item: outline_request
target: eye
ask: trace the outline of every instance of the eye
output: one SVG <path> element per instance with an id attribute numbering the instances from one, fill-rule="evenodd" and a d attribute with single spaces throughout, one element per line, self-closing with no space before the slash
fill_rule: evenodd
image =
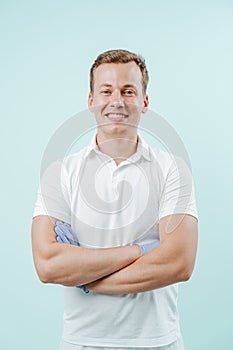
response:
<path id="1" fill-rule="evenodd" d="M 111 91 L 109 90 L 103 90 L 102 89 L 101 94 L 106 95 L 111 94 Z"/>
<path id="2" fill-rule="evenodd" d="M 124 94 L 129 95 L 127 96 L 135 95 L 135 92 L 132 90 L 126 89 L 125 91 L 124 89 Z"/>

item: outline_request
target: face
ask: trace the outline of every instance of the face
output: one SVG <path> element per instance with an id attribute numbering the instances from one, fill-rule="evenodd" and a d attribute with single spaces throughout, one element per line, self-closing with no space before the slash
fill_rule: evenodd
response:
<path id="1" fill-rule="evenodd" d="M 89 109 L 94 112 L 98 127 L 98 134 L 101 134 L 102 138 L 117 137 L 124 137 L 131 138 L 137 135 L 137 126 L 139 122 L 141 113 L 146 113 L 148 106 L 148 96 L 143 94 L 142 83 L 142 74 L 139 68 L 135 62 L 130 62 L 128 63 L 120 64 L 113 63 L 100 65 L 94 72 L 94 83 L 93 92 L 89 94 L 88 101 Z"/>

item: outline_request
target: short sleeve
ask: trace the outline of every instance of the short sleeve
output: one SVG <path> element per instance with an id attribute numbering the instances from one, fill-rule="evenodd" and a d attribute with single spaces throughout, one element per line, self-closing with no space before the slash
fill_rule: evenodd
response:
<path id="1" fill-rule="evenodd" d="M 163 217 L 168 215 L 177 214 L 190 214 L 198 219 L 197 207 L 196 206 L 195 196 L 194 183 L 191 171 L 183 159 L 179 157 L 174 156 L 166 177 L 165 178 L 162 193 L 160 200 L 159 209 L 159 220 Z"/>
<path id="2" fill-rule="evenodd" d="M 64 164 L 62 160 L 57 160 L 48 166 L 42 175 L 37 195 L 37 198 L 34 209 L 33 217 L 40 215 L 46 215 L 51 216 L 66 222 L 70 224 L 71 219 L 70 208 L 70 198 L 68 182 L 68 178 Z"/>

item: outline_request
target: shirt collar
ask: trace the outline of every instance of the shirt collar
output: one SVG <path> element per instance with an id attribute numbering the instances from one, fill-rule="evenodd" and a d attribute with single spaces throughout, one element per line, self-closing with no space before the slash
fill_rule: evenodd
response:
<path id="1" fill-rule="evenodd" d="M 142 155 L 146 160 L 150 161 L 152 160 L 150 151 L 150 147 L 149 146 L 142 136 L 138 135 L 138 145 L 137 149 L 136 154 L 139 153 L 139 155 Z"/>
<path id="2" fill-rule="evenodd" d="M 149 146 L 144 139 L 139 134 L 138 136 L 138 144 L 136 153 L 135 153 L 130 157 L 132 157 L 136 160 L 140 158 L 140 156 L 143 156 L 146 160 L 150 161 L 152 160 Z M 99 151 L 96 140 L 97 134 L 94 134 L 91 140 L 89 145 L 88 145 L 84 156 L 85 158 L 93 151 L 103 153 Z"/>

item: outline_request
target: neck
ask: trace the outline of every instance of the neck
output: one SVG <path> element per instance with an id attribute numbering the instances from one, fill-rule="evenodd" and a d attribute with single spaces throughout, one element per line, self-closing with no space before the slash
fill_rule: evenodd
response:
<path id="1" fill-rule="evenodd" d="M 109 156 L 114 159 L 116 165 L 119 165 L 120 163 L 128 158 L 136 152 L 137 148 L 138 139 L 137 135 L 130 136 L 122 138 L 114 138 L 110 136 L 108 138 L 104 137 L 104 139 L 101 134 L 97 133 L 96 142 L 98 147 L 101 152 Z"/>

